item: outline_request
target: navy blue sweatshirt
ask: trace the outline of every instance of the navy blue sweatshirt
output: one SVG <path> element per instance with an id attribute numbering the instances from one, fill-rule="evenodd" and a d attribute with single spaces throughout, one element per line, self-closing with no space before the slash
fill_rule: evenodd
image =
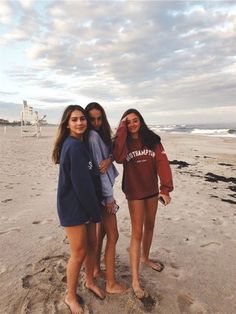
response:
<path id="1" fill-rule="evenodd" d="M 93 173 L 93 165 L 85 145 L 80 139 L 75 138 L 68 136 L 63 144 L 60 159 L 60 163 L 58 187 L 57 200 L 57 209 L 61 225 L 66 227 L 80 225 L 89 221 L 94 222 L 99 222 L 101 219 L 101 215 L 99 205 L 96 196 L 92 177 Z"/>

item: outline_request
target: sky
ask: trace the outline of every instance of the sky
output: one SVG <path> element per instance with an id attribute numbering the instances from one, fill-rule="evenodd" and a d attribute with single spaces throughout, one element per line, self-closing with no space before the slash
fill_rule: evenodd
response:
<path id="1" fill-rule="evenodd" d="M 135 108 L 139 110 L 148 124 L 232 123 L 236 122 L 236 1 L 70 1 L 0 0 L 0 118 L 19 121 L 23 100 L 27 100 L 28 104 L 39 111 L 39 116 L 46 114 L 47 122 L 58 123 L 65 107 L 71 104 L 78 104 L 84 107 L 91 101 L 97 101 L 105 108 L 111 126 L 116 126 L 125 110 Z"/>

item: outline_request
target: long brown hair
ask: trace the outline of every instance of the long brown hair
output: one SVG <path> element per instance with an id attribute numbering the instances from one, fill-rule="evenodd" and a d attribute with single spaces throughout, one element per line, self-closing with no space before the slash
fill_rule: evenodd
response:
<path id="1" fill-rule="evenodd" d="M 133 113 L 134 114 L 139 118 L 141 126 L 140 127 L 139 131 L 139 135 L 141 139 L 143 147 L 144 146 L 145 146 L 150 149 L 154 149 L 161 141 L 161 140 L 160 136 L 155 133 L 150 129 L 149 128 L 145 122 L 143 117 L 140 112 L 136 109 L 130 108 L 132 109 L 129 109 L 123 114 L 121 119 L 120 121 L 129 114 Z M 130 136 L 128 133 L 128 137 Z"/>
<path id="2" fill-rule="evenodd" d="M 100 128 L 98 132 L 104 142 L 108 147 L 111 146 L 111 128 L 109 123 L 104 109 L 99 103 L 95 102 L 90 102 L 85 108 L 85 110 L 88 116 L 89 121 L 90 120 L 89 116 L 89 112 L 93 109 L 99 110 L 101 112 L 102 118 L 102 123 Z M 91 124 L 90 122 L 90 127 L 92 128 Z"/>
<path id="3" fill-rule="evenodd" d="M 85 111 L 81 106 L 77 105 L 69 105 L 64 111 L 63 115 L 62 116 L 61 121 L 59 125 L 57 135 L 54 146 L 52 154 L 52 159 L 55 164 L 59 164 L 62 146 L 65 140 L 69 135 L 70 134 L 70 130 L 67 126 L 71 115 L 75 110 L 78 110 L 82 112 L 85 116 L 87 119 L 87 115 Z M 86 129 L 84 136 L 86 137 L 88 128 Z"/>

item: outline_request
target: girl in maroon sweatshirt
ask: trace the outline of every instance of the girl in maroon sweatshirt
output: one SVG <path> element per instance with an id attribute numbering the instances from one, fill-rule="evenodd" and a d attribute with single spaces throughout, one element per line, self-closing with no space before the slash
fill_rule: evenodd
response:
<path id="1" fill-rule="evenodd" d="M 132 231 L 130 246 L 130 260 L 132 280 L 132 287 L 137 298 L 141 298 L 145 297 L 145 292 L 140 285 L 139 280 L 139 269 L 140 259 L 148 266 L 157 271 L 160 271 L 165 267 L 160 261 L 156 262 L 150 260 L 149 255 L 152 239 L 158 203 L 158 199 L 162 200 L 165 206 L 171 201 L 169 194 L 173 189 L 172 175 L 168 160 L 159 136 L 148 128 L 141 114 L 135 109 L 129 109 L 123 115 L 115 137 L 113 155 L 116 162 L 123 164 L 123 170 L 122 189 L 126 196 L 128 204 L 131 219 Z M 160 180 L 159 184 L 158 176 Z"/>

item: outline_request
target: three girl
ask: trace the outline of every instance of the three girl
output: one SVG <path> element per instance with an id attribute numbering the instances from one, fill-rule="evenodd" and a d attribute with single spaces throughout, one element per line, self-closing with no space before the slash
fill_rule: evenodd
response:
<path id="1" fill-rule="evenodd" d="M 127 198 L 132 228 L 131 240 L 129 249 L 133 291 L 137 298 L 142 299 L 145 295 L 145 291 L 141 286 L 139 280 L 139 265 L 141 261 L 155 270 L 160 271 L 164 268 L 162 263 L 156 263 L 149 258 L 158 203 L 160 196 L 166 205 L 171 201 L 169 194 L 173 189 L 172 176 L 168 160 L 159 136 L 149 129 L 140 113 L 135 109 L 129 109 L 123 115 L 115 137 L 113 155 L 112 151 L 111 130 L 104 110 L 98 103 L 90 103 L 85 110 L 81 107 L 76 105 L 67 107 L 64 113 L 58 130 L 58 134 L 53 152 L 53 159 L 56 164 L 60 164 L 57 201 L 58 205 L 58 213 L 61 224 L 65 229 L 69 241 L 71 254 L 67 267 L 67 293 L 64 301 L 69 307 L 72 313 L 83 313 L 83 310 L 77 299 L 76 292 L 78 278 L 82 263 L 85 261 L 86 271 L 86 281 L 85 286 L 103 300 L 105 293 L 94 283 L 93 275 L 101 275 L 100 263 L 101 249 L 105 233 L 107 237 L 105 252 L 106 280 L 106 293 L 121 293 L 126 289 L 115 280 L 115 248 L 118 237 L 117 221 L 115 213 L 117 208 L 113 193 L 113 184 L 118 173 L 112 162 L 114 158 L 119 163 L 123 164 L 123 170 L 122 188 Z M 100 175 L 102 190 L 102 203 L 98 202 L 94 186 L 93 177 L 96 171 L 100 171 Z M 91 129 L 88 134 L 88 125 L 87 114 L 91 123 Z M 84 143 L 88 143 L 90 155 L 88 149 Z M 158 176 L 161 180 L 158 188 Z"/>

